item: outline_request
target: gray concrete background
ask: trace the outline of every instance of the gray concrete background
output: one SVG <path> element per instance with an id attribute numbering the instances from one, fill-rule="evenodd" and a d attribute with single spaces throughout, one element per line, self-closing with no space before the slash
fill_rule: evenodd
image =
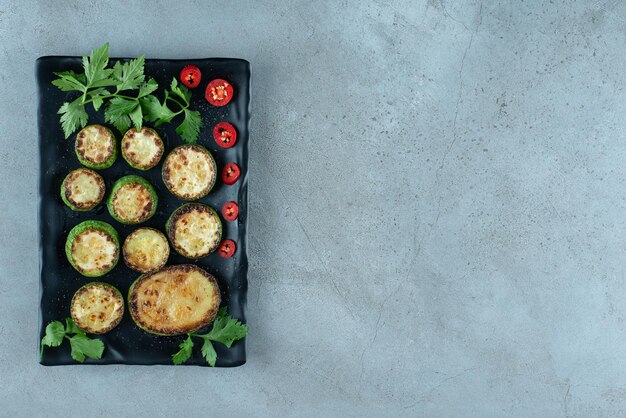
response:
<path id="1" fill-rule="evenodd" d="M 625 272 L 626 84 L 625 60 L 626 4 L 618 1 L 344 1 L 222 2 L 208 6 L 201 2 L 129 1 L 94 2 L 0 0 L 1 160 L 0 372 L 2 416 L 224 415 L 299 416 L 622 416 L 626 414 Z M 47 54 L 81 55 L 109 40 L 113 55 L 171 58 L 226 56 L 248 58 L 253 68 L 253 109 L 250 172 L 250 268 L 248 364 L 236 369 L 153 367 L 41 367 L 36 362 L 38 276 L 36 214 L 37 145 L 34 59 Z"/>

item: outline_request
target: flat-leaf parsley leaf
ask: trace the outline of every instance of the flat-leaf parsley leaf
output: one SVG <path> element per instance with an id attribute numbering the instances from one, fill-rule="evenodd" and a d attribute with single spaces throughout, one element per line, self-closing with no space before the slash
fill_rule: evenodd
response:
<path id="1" fill-rule="evenodd" d="M 64 338 L 70 341 L 71 355 L 74 360 L 83 363 L 86 357 L 96 359 L 100 359 L 103 353 L 105 347 L 103 342 L 99 339 L 92 339 L 86 336 L 85 332 L 77 327 L 70 318 L 65 318 L 66 325 L 65 326 L 59 321 L 53 321 L 46 326 L 46 333 L 41 341 L 41 356 L 43 359 L 44 347 L 56 347 L 60 346 Z"/>
<path id="2" fill-rule="evenodd" d="M 152 122 L 157 126 L 172 121 L 176 115 L 183 114 L 185 119 L 177 126 L 176 131 L 186 143 L 196 143 L 202 123 L 200 112 L 189 109 L 191 97 L 191 92 L 185 86 L 179 85 L 175 77 L 170 84 L 170 91 L 165 91 L 165 98 L 162 103 L 159 99 L 152 95 L 140 99 L 141 104 L 144 116 L 148 121 Z M 172 110 L 168 105 L 175 105 L 179 110 Z"/>
<path id="3" fill-rule="evenodd" d="M 102 341 L 98 339 L 91 339 L 84 335 L 78 334 L 69 338 L 71 346 L 71 355 L 73 359 L 79 362 L 84 362 L 86 356 L 87 357 L 95 359 L 100 359 L 104 350 L 104 345 Z"/>
<path id="4" fill-rule="evenodd" d="M 132 125 L 138 129 L 142 127 L 143 115 L 140 108 L 139 99 L 147 96 L 158 88 L 157 82 L 152 78 L 146 81 L 144 71 L 145 59 L 143 55 L 137 58 L 124 62 L 119 61 L 111 68 L 107 68 L 109 61 L 109 47 L 107 43 L 82 58 L 84 74 L 78 74 L 72 71 L 58 72 L 54 74 L 59 78 L 52 81 L 53 85 L 66 92 L 76 91 L 81 93 L 80 97 L 70 102 L 64 103 L 59 110 L 61 125 L 66 138 L 79 129 L 85 127 L 88 121 L 88 116 L 85 107 L 90 102 L 96 111 L 105 105 L 105 120 L 123 132 Z M 138 91 L 137 96 L 129 95 L 128 91 Z M 113 91 L 104 87 L 116 87 Z"/>
<path id="5" fill-rule="evenodd" d="M 173 363 L 176 365 L 179 365 L 187 361 L 191 357 L 194 344 L 190 335 L 188 335 L 187 339 L 182 342 L 179 346 L 180 350 L 172 356 Z"/>
<path id="6" fill-rule="evenodd" d="M 54 73 L 58 78 L 51 83 L 64 92 L 80 92 L 80 96 L 72 101 L 63 103 L 58 112 L 65 138 L 69 138 L 74 132 L 86 126 L 89 117 L 84 106 L 91 103 L 96 112 L 104 106 L 105 122 L 112 124 L 123 134 L 131 125 L 140 130 L 144 120 L 153 122 L 155 126 L 170 122 L 177 116 L 183 114 L 182 122 L 176 127 L 176 131 L 186 143 L 196 143 L 203 120 L 199 112 L 190 109 L 191 92 L 174 78 L 170 84 L 170 90 L 165 92 L 163 103 L 152 93 L 158 89 L 158 84 L 152 77 L 146 81 L 145 72 L 145 59 L 143 55 L 137 58 L 123 62 L 118 60 L 111 68 L 107 68 L 109 61 L 109 47 L 107 43 L 82 58 L 84 74 L 67 71 Z M 136 95 L 131 94 L 132 91 L 137 91 Z"/>
<path id="7" fill-rule="evenodd" d="M 218 342 L 223 344 L 230 348 L 234 342 L 243 338 L 247 335 L 249 329 L 247 325 L 242 323 L 237 319 L 227 314 L 227 309 L 224 307 L 219 310 L 211 331 L 206 334 L 189 333 L 187 338 L 178 346 L 182 349 L 172 356 L 173 363 L 177 365 L 184 363 L 191 357 L 194 344 L 191 337 L 195 337 L 203 339 L 203 344 L 201 349 L 201 353 L 210 366 L 215 366 L 217 358 L 217 354 L 213 346 L 213 342 Z"/>

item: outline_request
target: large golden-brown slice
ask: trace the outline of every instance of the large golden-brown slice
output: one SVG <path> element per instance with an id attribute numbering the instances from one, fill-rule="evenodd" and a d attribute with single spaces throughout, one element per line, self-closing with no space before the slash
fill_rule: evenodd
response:
<path id="1" fill-rule="evenodd" d="M 98 205 L 103 199 L 105 192 L 105 184 L 103 178 L 95 171 L 85 168 L 80 168 L 70 172 L 65 178 L 61 187 L 61 196 L 64 203 L 73 210 L 78 211 L 87 211 L 92 209 Z"/>
<path id="2" fill-rule="evenodd" d="M 220 292 L 215 278 L 203 269 L 186 263 L 185 265 L 168 266 L 160 270 L 140 276 L 129 288 L 128 303 L 130 314 L 136 324 L 141 328 L 148 332 L 160 335 L 180 335 L 195 331 L 211 323 L 216 316 L 221 301 Z"/>
<path id="3" fill-rule="evenodd" d="M 92 282 L 81 287 L 74 295 L 72 299 L 70 309 L 72 319 L 76 326 L 88 333 L 97 334 L 103 334 L 111 330 L 119 324 L 122 318 L 124 310 L 124 303 L 123 298 L 119 290 L 109 284 L 100 282 Z"/>
<path id="4" fill-rule="evenodd" d="M 168 259 L 170 251 L 169 245 L 167 239 L 163 233 L 153 228 L 139 228 L 128 235 L 124 242 L 122 249 L 125 263 L 130 268 L 143 273 L 149 272 L 159 269 L 165 265 Z"/>
<path id="5" fill-rule="evenodd" d="M 182 145 L 172 150 L 165 159 L 162 170 L 162 175 L 164 183 L 170 192 L 179 198 L 185 200 L 194 200 L 206 196 L 214 186 L 217 174 L 216 164 L 210 152 L 202 146 L 196 145 Z"/>
<path id="6" fill-rule="evenodd" d="M 87 167 L 94 169 L 102 169 L 110 167 L 115 161 L 117 157 L 117 148 L 116 139 L 113 133 L 107 128 L 101 125 L 95 124 L 84 127 L 77 135 L 75 145 L 75 152 L 80 162 Z"/>
<path id="7" fill-rule="evenodd" d="M 157 165 L 162 157 L 164 150 L 164 144 L 161 138 L 155 130 L 143 126 L 140 131 L 135 128 L 128 129 L 121 141 L 121 150 L 123 158 L 133 167 L 140 170 L 147 170 Z"/>
<path id="8" fill-rule="evenodd" d="M 204 257 L 212 253 L 218 246 L 221 240 L 222 232 L 222 226 L 220 218 L 214 209 L 206 205 L 198 203 L 188 203 L 181 206 L 174 211 L 166 223 L 166 230 L 171 243 L 176 252 L 190 259 L 196 259 Z"/>

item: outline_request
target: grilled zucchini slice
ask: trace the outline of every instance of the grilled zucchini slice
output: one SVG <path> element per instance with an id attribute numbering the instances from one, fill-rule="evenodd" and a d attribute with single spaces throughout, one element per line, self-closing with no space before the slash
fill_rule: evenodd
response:
<path id="1" fill-rule="evenodd" d="M 198 145 L 182 145 L 172 150 L 165 159 L 162 170 L 162 176 L 164 183 L 170 192 L 182 200 L 193 200 L 201 198 L 207 195 L 211 190 L 215 183 L 217 175 L 217 170 L 215 160 L 209 151 L 203 147 Z"/>
<path id="2" fill-rule="evenodd" d="M 151 184 L 146 180 L 141 177 L 134 175 L 130 175 L 118 179 L 113 186 L 107 201 L 107 205 L 109 212 L 114 219 L 123 224 L 137 224 L 145 221 L 152 217 L 156 211 L 158 200 L 157 194 Z"/>
<path id="3" fill-rule="evenodd" d="M 108 332 L 117 326 L 120 322 L 123 316 L 124 310 L 124 303 L 122 295 L 119 290 L 110 284 L 99 282 L 92 282 L 81 287 L 74 295 L 71 302 L 70 310 L 72 319 L 77 327 L 88 333 L 95 334 L 103 334 Z"/>
<path id="4" fill-rule="evenodd" d="M 195 331 L 211 323 L 216 316 L 221 300 L 220 291 L 215 278 L 204 270 L 194 265 L 187 264 L 183 265 L 168 266 L 160 270 L 140 276 L 130 287 L 128 297 L 129 311 L 133 320 L 139 327 L 148 332 L 159 335 L 180 335 Z"/>
<path id="5" fill-rule="evenodd" d="M 82 129 L 77 135 L 75 145 L 75 151 L 80 163 L 87 167 L 94 169 L 104 169 L 110 167 L 115 161 L 117 157 L 117 146 L 116 139 L 112 131 L 101 125 L 96 124 L 89 125 Z"/>
<path id="6" fill-rule="evenodd" d="M 164 234 L 156 229 L 150 228 L 139 228 L 131 233 L 125 240 L 122 248 L 124 260 L 127 266 L 134 270 L 144 273 L 156 270 L 162 268 L 166 263 L 168 259 L 170 251 L 169 244 Z"/>
<path id="7" fill-rule="evenodd" d="M 98 277 L 107 273 L 113 269 L 118 262 L 120 249 L 119 237 L 115 229 L 107 223 L 100 221 L 91 220 L 82 222 L 73 228 L 69 233 L 66 241 L 65 248 L 66 255 L 71 265 L 82 275 L 88 277 Z"/>
<path id="8" fill-rule="evenodd" d="M 95 171 L 85 168 L 80 168 L 70 172 L 65 178 L 61 186 L 61 197 L 64 203 L 71 209 L 75 211 L 87 211 L 92 209 L 98 205 L 103 199 L 105 192 L 105 184 L 103 178 Z"/>
<path id="9" fill-rule="evenodd" d="M 181 206 L 172 213 L 166 224 L 166 230 L 172 246 L 179 254 L 191 259 L 198 259 L 206 256 L 212 253 L 218 246 L 221 240 L 222 232 L 222 226 L 220 218 L 214 209 L 206 205 L 199 203 L 188 203 Z"/>
<path id="10" fill-rule="evenodd" d="M 131 167 L 141 170 L 147 170 L 156 166 L 159 162 L 164 152 L 164 144 L 161 138 L 156 131 L 150 128 L 142 127 L 139 131 L 135 128 L 129 129 L 122 138 L 121 145 L 121 152 L 123 157 Z"/>

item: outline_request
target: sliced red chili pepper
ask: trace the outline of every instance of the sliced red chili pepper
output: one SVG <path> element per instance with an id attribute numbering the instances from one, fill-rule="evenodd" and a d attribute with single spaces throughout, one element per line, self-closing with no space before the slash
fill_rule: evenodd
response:
<path id="1" fill-rule="evenodd" d="M 201 80 L 201 73 L 198 67 L 193 65 L 190 65 L 183 68 L 180 74 L 181 81 L 186 87 L 190 88 L 194 88 L 198 86 Z"/>
<path id="2" fill-rule="evenodd" d="M 232 98 L 233 94 L 233 88 L 231 84 L 225 80 L 221 79 L 213 79 L 207 86 L 205 93 L 205 97 L 209 102 L 211 104 L 215 106 L 224 106 L 229 103 Z"/>
<path id="3" fill-rule="evenodd" d="M 225 258 L 229 258 L 233 256 L 236 251 L 236 244 L 233 240 L 227 239 L 222 241 L 219 245 L 217 250 L 220 255 L 221 256 Z"/>
<path id="4" fill-rule="evenodd" d="M 220 122 L 214 127 L 213 134 L 214 138 L 216 142 L 220 147 L 225 148 L 230 148 L 235 145 L 237 138 L 237 134 L 235 129 L 233 125 L 227 122 Z"/>
<path id="5" fill-rule="evenodd" d="M 239 210 L 238 207 L 237 203 L 233 201 L 232 201 L 225 203 L 222 208 L 222 214 L 224 218 L 228 221 L 233 221 L 237 219 Z"/>
<path id="6" fill-rule="evenodd" d="M 241 173 L 240 169 L 236 164 L 231 162 L 224 167 L 222 171 L 222 179 L 225 184 L 230 185 L 234 184 L 239 178 Z"/>

